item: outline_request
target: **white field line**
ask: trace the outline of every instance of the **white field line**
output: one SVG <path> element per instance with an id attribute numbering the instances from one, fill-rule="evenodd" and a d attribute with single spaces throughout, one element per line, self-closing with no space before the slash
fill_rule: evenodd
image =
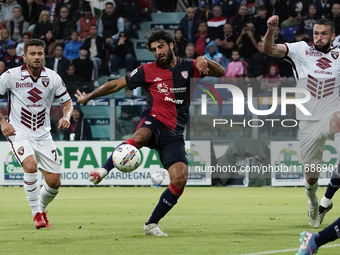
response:
<path id="1" fill-rule="evenodd" d="M 275 251 L 269 251 L 254 253 L 240 254 L 236 254 L 239 255 L 261 255 L 274 254 L 286 252 L 296 252 L 300 249 L 296 248 L 294 249 L 277 250 Z M 326 245 L 321 247 L 321 249 L 336 247 L 339 247 L 340 245 L 340 244 L 336 244 L 332 245 Z"/>

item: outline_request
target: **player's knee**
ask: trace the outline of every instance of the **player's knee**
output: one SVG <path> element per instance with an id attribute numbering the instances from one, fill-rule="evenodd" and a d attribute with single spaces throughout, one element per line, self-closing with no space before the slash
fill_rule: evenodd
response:
<path id="1" fill-rule="evenodd" d="M 171 179 L 171 183 L 176 187 L 180 189 L 184 189 L 185 186 L 187 182 L 187 175 L 183 174 L 179 175 L 177 175 L 172 181 Z"/>
<path id="2" fill-rule="evenodd" d="M 306 182 L 310 185 L 314 185 L 315 184 L 318 182 L 318 178 L 306 178 Z"/>
<path id="3" fill-rule="evenodd" d="M 137 148 L 140 148 L 144 146 L 148 143 L 150 137 L 146 135 L 142 134 L 136 134 L 138 135 L 134 135 L 132 139 L 135 141 Z"/>
<path id="4" fill-rule="evenodd" d="M 34 162 L 28 162 L 24 164 L 23 165 L 24 171 L 27 173 L 36 173 L 37 171 L 37 164 Z"/>

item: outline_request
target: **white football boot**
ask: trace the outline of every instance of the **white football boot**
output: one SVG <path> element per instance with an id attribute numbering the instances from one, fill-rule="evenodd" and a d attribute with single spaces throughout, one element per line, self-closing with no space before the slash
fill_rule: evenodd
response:
<path id="1" fill-rule="evenodd" d="M 145 223 L 144 225 L 144 229 L 143 227 L 144 233 L 144 235 L 149 235 L 160 236 L 158 237 L 163 236 L 169 236 L 160 229 L 158 224 L 154 223 L 151 223 L 147 225 Z"/>
<path id="2" fill-rule="evenodd" d="M 90 181 L 94 183 L 94 185 L 96 185 L 100 183 L 103 178 L 105 178 L 105 177 L 108 173 L 106 169 L 102 168 L 98 168 L 94 169 L 94 170 L 90 172 Z"/>

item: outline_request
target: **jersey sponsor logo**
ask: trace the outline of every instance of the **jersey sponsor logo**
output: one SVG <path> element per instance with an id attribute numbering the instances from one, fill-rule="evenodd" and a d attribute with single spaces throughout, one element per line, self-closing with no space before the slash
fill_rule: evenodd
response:
<path id="1" fill-rule="evenodd" d="M 143 122 L 147 125 L 151 125 L 153 123 L 150 121 L 145 121 Z"/>
<path id="2" fill-rule="evenodd" d="M 183 104 L 184 100 L 174 99 L 169 97 L 165 97 L 165 99 L 163 100 L 172 102 L 174 103 L 177 104 Z"/>
<path id="3" fill-rule="evenodd" d="M 156 77 L 154 80 L 154 82 L 161 81 L 163 80 L 159 77 Z"/>
<path id="4" fill-rule="evenodd" d="M 157 86 L 158 91 L 156 92 L 159 93 L 166 95 L 170 95 L 168 87 L 165 83 L 159 83 Z"/>
<path id="5" fill-rule="evenodd" d="M 305 54 L 306 55 L 317 57 L 322 57 L 322 53 L 313 51 L 307 51 L 306 49 Z"/>
<path id="6" fill-rule="evenodd" d="M 183 93 L 187 91 L 187 87 L 176 87 L 174 88 L 170 88 L 170 92 L 173 93 Z"/>
<path id="7" fill-rule="evenodd" d="M 19 149 L 18 147 L 17 153 L 22 156 L 23 154 L 24 156 L 24 148 L 22 145 Z"/>
<path id="8" fill-rule="evenodd" d="M 35 88 L 31 90 L 27 93 L 31 95 L 31 96 L 27 98 L 30 100 L 34 103 L 35 103 L 43 98 L 38 95 L 43 93 L 39 90 L 40 89 Z"/>
<path id="9" fill-rule="evenodd" d="M 43 78 L 45 77 L 41 78 L 41 81 L 43 85 L 45 88 L 48 87 L 49 83 L 50 83 L 50 79 L 48 78 Z"/>
<path id="10" fill-rule="evenodd" d="M 310 94 L 317 99 L 321 99 L 326 97 L 334 93 L 335 83 L 335 78 L 324 80 L 319 80 L 316 78 L 310 75 L 308 75 L 307 84 L 307 90 L 309 90 Z"/>
<path id="11" fill-rule="evenodd" d="M 321 74 L 332 75 L 332 72 L 326 71 L 314 70 L 314 74 L 315 73 Z"/>
<path id="12" fill-rule="evenodd" d="M 339 52 L 335 51 L 331 51 L 331 56 L 336 60 L 339 56 Z"/>
<path id="13" fill-rule="evenodd" d="M 182 71 L 181 74 L 184 79 L 187 79 L 189 74 L 188 75 L 188 71 Z"/>
<path id="14" fill-rule="evenodd" d="M 22 83 L 18 82 L 16 82 L 16 88 L 32 88 L 33 87 L 33 83 L 29 82 Z"/>
<path id="15" fill-rule="evenodd" d="M 131 72 L 130 77 L 131 77 L 135 74 L 137 73 L 137 68 L 135 69 Z"/>
<path id="16" fill-rule="evenodd" d="M 324 70 L 331 67 L 330 63 L 331 63 L 333 62 L 328 59 L 324 57 L 322 58 L 317 60 L 316 62 L 319 62 L 316 65 L 323 70 Z"/>

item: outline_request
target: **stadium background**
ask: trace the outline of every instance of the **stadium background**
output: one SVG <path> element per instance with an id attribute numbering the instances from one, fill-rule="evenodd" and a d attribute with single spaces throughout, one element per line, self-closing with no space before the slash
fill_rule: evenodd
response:
<path id="1" fill-rule="evenodd" d="M 185 133 L 187 144 L 187 150 L 190 155 L 191 163 L 192 180 L 197 179 L 192 185 L 200 183 L 200 178 L 204 186 L 208 184 L 222 186 L 229 185 L 234 186 L 303 185 L 301 167 L 295 175 L 280 172 L 276 173 L 237 173 L 227 173 L 197 174 L 194 169 L 196 165 L 207 166 L 215 166 L 221 163 L 227 166 L 234 166 L 238 168 L 243 165 L 301 165 L 298 154 L 297 127 L 283 127 L 282 121 L 286 119 L 295 119 L 295 110 L 293 105 L 287 105 L 287 115 L 282 117 L 280 103 L 274 112 L 265 118 L 277 120 L 274 125 L 265 121 L 263 126 L 259 127 L 260 122 L 264 117 L 255 115 L 250 112 L 247 102 L 247 88 L 255 89 L 252 100 L 256 109 L 265 110 L 270 108 L 275 95 L 272 90 L 258 91 L 255 87 L 258 82 L 255 78 L 246 79 L 242 77 L 236 79 L 218 80 L 206 78 L 199 82 L 203 84 L 230 83 L 241 87 L 245 96 L 244 100 L 245 112 L 244 116 L 234 116 L 233 111 L 233 98 L 230 91 L 216 89 L 222 99 L 221 104 L 215 105 L 212 98 L 208 98 L 207 114 L 202 115 L 200 100 L 203 92 L 195 88 L 194 99 L 190 109 L 190 121 Z M 143 90 L 136 90 L 134 99 L 127 99 L 123 91 L 113 95 L 91 101 L 86 107 L 81 107 L 86 120 L 90 123 L 94 142 L 80 142 L 80 148 L 84 143 L 93 148 L 93 154 L 83 156 L 83 160 L 89 157 L 85 164 L 72 164 L 72 171 L 85 172 L 101 164 L 106 155 L 100 153 L 102 141 L 115 141 L 111 146 L 129 137 L 133 129 L 129 127 L 130 123 L 124 123 L 123 132 L 117 133 L 118 129 L 116 119 L 121 116 L 121 107 L 129 105 L 133 107 L 138 106 L 142 110 L 146 103 Z M 140 1 L 143 6 L 141 20 L 139 24 L 136 38 L 131 38 L 138 62 L 142 64 L 155 60 L 152 53 L 146 50 L 144 37 L 154 28 L 163 28 L 173 34 L 176 29 L 180 29 L 180 20 L 184 17 L 188 2 L 182 0 L 177 2 L 176 12 L 161 12 L 159 7 L 162 2 Z M 76 147 L 73 142 L 62 142 L 63 134 L 56 127 L 58 121 L 62 114 L 61 107 L 55 104 L 51 111 L 52 135 L 59 148 L 61 159 L 65 163 L 65 154 L 63 150 L 68 147 Z M 8 162 L 9 146 L 5 141 L 0 150 L 3 159 L 0 163 L 2 185 L 6 185 L 6 181 L 17 180 L 16 184 L 22 177 L 19 168 L 13 167 L 17 172 L 12 177 L 7 170 L 8 164 L 16 162 Z M 330 166 L 336 164 L 336 151 L 330 142 L 326 147 L 324 162 Z M 99 83 L 100 85 L 112 79 L 108 72 L 109 63 L 100 72 Z M 150 185 L 149 174 L 146 181 L 122 182 L 110 183 L 110 185 Z M 8 116 L 7 99 L 1 99 L 0 105 L 3 115 Z M 292 33 L 298 28 L 294 26 L 289 32 L 282 35 L 285 41 L 292 41 Z M 229 124 L 212 126 L 214 119 L 228 120 Z M 214 4 L 222 4 L 218 1 L 207 1 L 207 8 L 211 14 Z M 87 185 L 84 181 L 71 183 L 64 180 L 63 185 Z M 157 162 L 151 172 L 163 171 Z M 289 83 L 283 83 L 278 89 L 278 98 L 280 99 L 280 89 Z M 251 4 L 239 1 L 238 5 L 247 4 L 249 11 Z M 120 76 L 124 76 L 126 71 L 124 67 L 120 71 Z M 167 184 L 167 175 L 164 170 L 164 184 Z M 193 2 L 196 10 L 201 2 Z M 295 87 L 295 83 L 290 79 L 289 86 Z M 323 178 L 329 178 L 329 173 L 325 171 Z M 210 148 L 202 151 L 197 153 L 198 148 Z M 204 142 L 206 146 L 201 147 L 196 144 Z M 322 185 L 328 184 L 326 180 L 320 180 Z M 95 158 L 96 163 L 91 162 L 91 155 Z M 230 125 L 231 120 L 239 124 Z M 1 133 L 0 140 L 5 140 Z M 291 149 L 295 154 L 289 154 Z M 255 119 L 252 125 L 248 124 Z M 200 158 L 202 154 L 206 159 Z M 297 8 L 300 3 L 295 3 Z M 75 106 L 77 101 L 73 100 Z M 68 169 L 70 165 L 63 168 Z M 79 170 L 79 165 L 83 166 Z M 258 7 L 259 3 L 254 4 Z"/>

